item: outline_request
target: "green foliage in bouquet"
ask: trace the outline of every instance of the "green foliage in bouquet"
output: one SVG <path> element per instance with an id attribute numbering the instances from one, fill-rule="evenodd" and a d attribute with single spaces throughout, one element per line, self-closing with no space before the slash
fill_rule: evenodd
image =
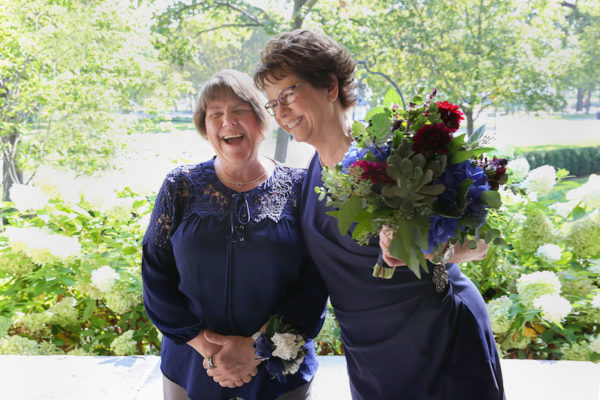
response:
<path id="1" fill-rule="evenodd" d="M 464 134 L 455 135 L 463 116 L 458 107 L 447 102 L 435 102 L 436 90 L 424 97 L 422 89 L 410 102 L 407 111 L 392 103 L 392 96 L 386 96 L 387 106 L 373 109 L 366 116 L 367 124 L 355 121 L 352 126 L 353 143 L 342 161 L 332 169 L 325 168 L 323 172 L 324 186 L 315 190 L 337 210 L 329 213 L 337 218 L 340 232 L 345 235 L 352 227 L 352 237 L 360 244 L 367 244 L 385 224 L 395 232 L 390 246 L 391 255 L 406 262 L 411 270 L 420 278 L 420 268 L 429 273 L 423 251 L 434 254 L 434 263 L 440 261 L 439 254 L 449 240 L 475 247 L 479 238 L 500 243 L 500 231 L 491 227 L 485 220 L 489 210 L 499 208 L 501 203 L 497 188 L 506 181 L 505 160 L 489 159 L 482 155 L 494 149 L 479 146 L 477 142 L 482 136 L 482 129 L 467 140 Z M 379 273 L 376 266 L 375 275 Z"/>

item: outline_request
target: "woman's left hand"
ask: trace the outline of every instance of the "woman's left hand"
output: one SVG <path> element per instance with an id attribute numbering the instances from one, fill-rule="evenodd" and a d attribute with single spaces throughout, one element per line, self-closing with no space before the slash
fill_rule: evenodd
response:
<path id="1" fill-rule="evenodd" d="M 210 368 L 205 358 L 203 364 L 208 375 L 212 377 L 214 381 L 220 384 L 221 386 L 230 388 L 237 387 L 249 382 L 257 374 L 257 367 L 261 361 L 256 355 L 253 345 L 254 341 L 252 338 L 240 336 L 230 336 L 220 335 L 206 328 L 204 333 L 205 339 L 209 342 L 222 347 L 221 351 L 211 357 L 214 367 Z"/>
<path id="2" fill-rule="evenodd" d="M 379 234 L 379 244 L 382 251 L 382 257 L 385 262 L 388 266 L 393 267 L 406 266 L 406 264 L 403 260 L 392 257 L 389 252 L 389 247 L 391 243 L 393 236 L 394 232 L 391 228 L 387 226 L 383 226 Z"/>

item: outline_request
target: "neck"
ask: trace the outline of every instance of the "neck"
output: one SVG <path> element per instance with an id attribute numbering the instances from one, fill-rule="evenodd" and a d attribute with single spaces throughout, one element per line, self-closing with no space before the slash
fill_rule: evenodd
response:
<path id="1" fill-rule="evenodd" d="M 273 169 L 274 165 L 268 160 L 258 157 L 250 163 L 246 163 L 242 166 L 236 165 L 231 165 L 217 157 L 214 164 L 217 175 L 225 185 L 235 190 L 248 190 L 259 185 L 269 177 Z"/>
<path id="2" fill-rule="evenodd" d="M 332 168 L 342 160 L 352 140 L 351 129 L 351 124 L 345 110 L 340 108 L 336 113 L 334 118 L 331 118 L 331 123 L 323 126 L 321 130 L 322 133 L 318 136 L 321 140 L 313 145 L 319 154 L 322 165 Z"/>

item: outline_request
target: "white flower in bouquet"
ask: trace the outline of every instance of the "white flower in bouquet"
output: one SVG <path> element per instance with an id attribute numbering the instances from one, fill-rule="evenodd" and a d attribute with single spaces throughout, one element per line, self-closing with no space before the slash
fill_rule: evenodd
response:
<path id="1" fill-rule="evenodd" d="M 554 210 L 557 214 L 563 218 L 567 218 L 568 216 L 578 203 L 578 201 L 568 201 L 566 202 L 556 202 L 549 206 L 550 209 Z"/>
<path id="2" fill-rule="evenodd" d="M 47 232 L 39 228 L 31 227 L 25 228 L 11 227 L 7 227 L 5 233 L 13 250 L 22 252 L 32 259 L 33 262 L 40 265 L 44 265 L 59 260 L 63 261 L 73 257 L 78 257 L 81 252 L 81 246 L 77 239 L 75 238 Z"/>
<path id="3" fill-rule="evenodd" d="M 557 275 L 550 271 L 538 271 L 528 274 L 524 274 L 517 280 L 517 291 L 521 299 L 521 303 L 527 306 L 532 306 L 534 299 L 544 295 L 560 295 L 561 284 Z"/>
<path id="4" fill-rule="evenodd" d="M 531 171 L 523 182 L 523 185 L 531 195 L 543 196 L 549 193 L 552 189 L 556 181 L 556 172 L 553 166 L 543 165 Z"/>
<path id="5" fill-rule="evenodd" d="M 593 174 L 589 176 L 589 177 L 587 182 L 579 187 L 575 189 L 573 189 L 566 193 L 567 200 L 577 202 L 575 203 L 582 202 L 589 209 L 594 209 L 600 207 L 600 190 L 598 189 L 600 186 L 600 175 Z"/>
<path id="6" fill-rule="evenodd" d="M 593 351 L 600 354 L 600 335 L 590 341 L 589 348 Z"/>
<path id="7" fill-rule="evenodd" d="M 558 245 L 554 244 L 544 244 L 539 247 L 535 253 L 535 255 L 544 259 L 550 262 L 559 261 L 562 257 L 562 253 L 561 249 Z"/>
<path id="8" fill-rule="evenodd" d="M 298 354 L 299 349 L 303 343 L 303 337 L 290 333 L 275 333 L 271 339 L 275 347 L 275 349 L 272 354 L 273 356 L 281 358 L 283 360 L 293 360 Z"/>
<path id="9" fill-rule="evenodd" d="M 22 212 L 29 210 L 38 210 L 44 208 L 47 204 L 49 200 L 49 196 L 44 193 L 39 189 L 33 186 L 21 184 L 13 184 L 10 189 L 9 196 L 10 194 L 10 199 L 15 205 L 18 210 Z"/>
<path id="10" fill-rule="evenodd" d="M 593 298 L 592 297 L 591 304 L 593 307 L 600 308 L 600 294 L 596 294 Z"/>
<path id="11" fill-rule="evenodd" d="M 115 281 L 119 279 L 119 274 L 113 269 L 107 265 L 92 271 L 91 278 L 92 284 L 98 289 L 104 292 L 108 291 L 111 288 Z"/>
<path id="12" fill-rule="evenodd" d="M 558 323 L 565 319 L 568 314 L 572 311 L 572 307 L 568 300 L 558 295 L 544 295 L 533 300 L 534 307 L 542 310 L 542 317 L 548 321 Z"/>
<path id="13" fill-rule="evenodd" d="M 492 328 L 495 333 L 502 334 L 508 331 L 512 322 L 509 316 L 509 310 L 513 303 L 511 299 L 507 296 L 504 296 L 497 298 L 488 303 L 487 307 L 490 319 L 490 323 Z"/>
<path id="14" fill-rule="evenodd" d="M 512 172 L 512 176 L 514 180 L 519 181 L 526 177 L 530 169 L 530 166 L 526 158 L 516 158 L 518 159 L 511 160 L 507 163 L 506 168 Z"/>

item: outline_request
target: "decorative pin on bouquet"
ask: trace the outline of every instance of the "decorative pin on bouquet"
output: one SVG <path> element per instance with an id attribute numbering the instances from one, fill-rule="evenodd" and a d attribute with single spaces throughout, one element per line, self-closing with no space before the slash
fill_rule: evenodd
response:
<path id="1" fill-rule="evenodd" d="M 374 108 L 367 115 L 368 126 L 356 120 L 352 126 L 353 143 L 342 161 L 334 169 L 324 168 L 322 178 L 325 186 L 314 189 L 337 210 L 329 213 L 337 218 L 340 232 L 345 235 L 352 227 L 352 237 L 360 244 L 367 244 L 384 226 L 394 232 L 389 251 L 393 257 L 403 260 L 417 277 L 421 278 L 421 269 L 430 273 L 424 254 L 433 254 L 434 281 L 439 292 L 447 283 L 447 275 L 443 265 L 449 258 L 445 248 L 451 248 L 456 242 L 474 249 L 479 239 L 501 243 L 500 233 L 486 222 L 489 209 L 499 209 L 501 202 L 498 187 L 506 182 L 505 166 L 507 160 L 494 158 L 490 160 L 482 154 L 495 149 L 477 146 L 484 129 L 479 129 L 467 140 L 464 134 L 454 136 L 464 116 L 457 106 L 447 102 L 434 102 L 438 90 L 434 90 L 424 98 L 418 95 L 413 98 L 406 111 L 392 103 L 385 107 Z M 374 266 L 373 276 L 390 279 L 396 269 L 384 266 L 381 260 Z"/>

